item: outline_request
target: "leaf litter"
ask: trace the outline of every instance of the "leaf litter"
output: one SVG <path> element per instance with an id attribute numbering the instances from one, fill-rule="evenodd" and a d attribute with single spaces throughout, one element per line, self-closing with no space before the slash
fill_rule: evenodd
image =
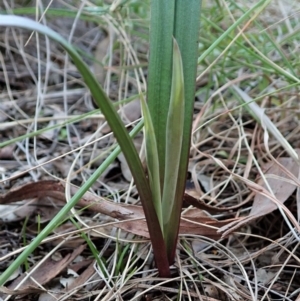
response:
<path id="1" fill-rule="evenodd" d="M 159 280 L 154 266 L 145 222 L 135 189 L 129 182 L 131 178 L 122 159 L 115 161 L 111 167 L 79 202 L 76 212 L 89 227 L 78 228 L 67 220 L 50 235 L 28 260 L 31 270 L 36 268 L 35 283 L 29 277 L 20 288 L 12 290 L 26 275 L 24 267 L 0 291 L 6 295 L 13 295 L 17 298 L 45 298 L 65 300 L 103 299 L 110 300 L 175 300 L 180 291 L 184 300 L 299 300 L 299 243 L 291 233 L 278 209 L 278 204 L 297 221 L 299 213 L 298 164 L 290 159 L 274 138 L 270 137 L 267 148 L 264 144 L 264 133 L 262 128 L 240 105 L 229 92 L 230 78 L 219 87 L 216 81 L 206 90 L 200 85 L 211 85 L 210 76 L 199 79 L 199 96 L 196 100 L 189 173 L 183 208 L 177 259 L 172 267 L 173 279 Z M 114 141 L 102 118 L 95 116 L 61 127 L 60 116 L 80 115 L 94 109 L 94 105 L 71 61 L 66 63 L 64 54 L 54 42 L 48 45 L 43 38 L 32 37 L 26 48 L 13 35 L 0 31 L 6 46 L 4 61 L 10 81 L 11 94 L 2 80 L 4 72 L 1 67 L 0 142 L 25 134 L 36 126 L 40 129 L 56 123 L 58 128 L 38 137 L 17 142 L 0 150 L 0 201 L 6 208 L 14 204 L 13 219 L 1 221 L 0 240 L 0 271 L 4 270 L 65 203 L 64 180 L 79 148 L 84 147 L 84 152 L 76 162 L 72 188 L 73 194 L 92 172 L 105 158 Z M 58 25 L 51 19 L 51 26 L 62 29 L 64 35 L 68 37 L 71 27 L 77 24 L 74 42 L 79 48 L 96 57 L 102 64 L 96 72 L 112 99 L 121 100 L 137 93 L 137 84 L 143 82 L 143 78 L 132 71 L 137 66 L 146 66 L 147 42 L 132 39 L 132 48 L 128 47 L 122 22 L 106 14 L 99 25 L 62 18 Z M 293 87 L 257 102 L 296 150 L 299 146 L 298 105 L 294 98 L 298 91 Z M 235 80 L 243 79 L 247 92 L 254 97 L 261 91 L 257 88 L 264 80 L 259 70 L 254 74 L 237 71 Z M 127 106 L 119 106 L 125 123 L 134 122 L 140 115 L 140 109 L 137 101 Z M 88 235 L 105 263 L 106 278 L 88 247 L 82 250 L 85 243 L 82 232 Z M 270 83 L 265 88 L 266 93 L 288 85 L 284 78 L 269 78 Z M 36 41 L 40 43 L 44 54 L 51 53 L 50 61 L 45 54 L 42 66 L 37 65 Z M 47 88 L 43 94 L 37 94 L 36 80 L 39 73 L 43 80 L 48 78 Z M 272 27 L 283 16 L 272 14 Z M 96 140 L 92 146 L 83 145 L 94 135 Z M 22 237 L 21 231 L 25 220 L 28 216 L 26 232 Z M 218 69 L 212 69 L 212 76 L 217 81 Z M 41 108 L 36 105 L 36 97 L 40 97 Z M 30 35 L 22 32 L 24 42 Z M 142 135 L 134 142 L 141 145 Z M 34 120 L 37 109 L 41 118 Z M 78 277 L 68 273 L 68 269 L 74 271 Z M 97 68 L 95 64 L 87 59 L 91 67 Z M 256 158 L 262 174 L 254 163 Z M 65 288 L 60 281 L 69 283 Z M 107 23 L 112 31 L 107 32 Z M 226 107 L 222 102 L 226 96 Z M 43 262 L 49 252 L 51 256 Z M 279 61 L 274 53 L 274 61 Z"/>

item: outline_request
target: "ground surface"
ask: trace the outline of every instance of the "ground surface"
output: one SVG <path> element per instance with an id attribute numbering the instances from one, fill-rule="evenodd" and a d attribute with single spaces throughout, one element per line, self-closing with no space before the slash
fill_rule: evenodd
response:
<path id="1" fill-rule="evenodd" d="M 56 230 L 32 254 L 1 291 L 1 299 L 42 300 L 288 300 L 300 300 L 299 277 L 299 197 L 298 164 L 279 138 L 264 129 L 269 126 L 264 117 L 255 118 L 244 102 L 253 99 L 296 152 L 300 154 L 299 91 L 299 18 L 300 4 L 295 1 L 275 0 L 255 20 L 244 28 L 245 36 L 235 29 L 198 64 L 193 133 L 187 187 L 187 193 L 201 200 L 202 209 L 189 210 L 183 218 L 194 216 L 194 227 L 182 227 L 176 260 L 172 269 L 173 279 L 158 279 L 145 225 L 130 221 L 114 227 L 116 222 L 123 217 L 123 209 L 112 204 L 125 203 L 139 206 L 138 197 L 122 154 L 106 170 L 90 189 L 91 194 L 85 197 Z M 0 28 L 0 203 L 5 204 L 0 209 L 0 273 L 6 269 L 23 249 L 54 217 L 79 186 L 85 182 L 110 153 L 115 141 L 102 115 L 97 109 L 76 68 L 59 45 L 31 32 Z M 39 19 L 46 10 L 41 22 L 57 31 L 76 46 L 110 97 L 116 104 L 125 123 L 131 128 L 140 119 L 140 108 L 137 94 L 140 88 L 144 91 L 147 74 L 149 7 L 148 1 L 121 1 L 124 5 L 112 10 L 111 1 L 55 1 L 39 1 Z M 203 1 L 202 28 L 199 43 L 199 57 L 238 18 L 253 4 L 242 1 L 215 2 Z M 3 1 L 0 10 L 35 18 L 35 1 Z M 136 148 L 141 149 L 143 138 L 141 133 L 135 139 Z M 24 279 L 29 268 L 34 280 Z M 74 185 L 69 193 L 66 182 Z M 281 211 L 276 208 L 278 204 L 285 204 Z M 119 216 L 112 215 L 117 209 Z"/>

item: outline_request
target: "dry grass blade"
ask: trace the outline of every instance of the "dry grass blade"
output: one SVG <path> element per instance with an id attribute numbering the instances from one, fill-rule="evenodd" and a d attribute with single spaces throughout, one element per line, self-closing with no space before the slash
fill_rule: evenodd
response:
<path id="1" fill-rule="evenodd" d="M 262 189 L 269 190 L 279 203 L 282 204 L 290 197 L 295 190 L 298 184 L 297 178 L 299 173 L 299 167 L 297 163 L 294 159 L 290 158 L 280 158 L 275 162 L 270 162 L 265 168 L 264 178 L 259 179 L 258 184 Z M 272 212 L 278 208 L 278 204 L 274 200 L 269 198 L 268 196 L 257 191 L 251 210 L 248 216 L 244 217 L 241 221 L 235 221 L 225 226 L 218 231 L 222 232 L 226 235 L 248 223 L 250 223 L 254 220 L 262 216 L 264 216 Z"/>
<path id="2" fill-rule="evenodd" d="M 41 263 L 38 263 L 31 268 L 30 270 L 23 274 L 12 282 L 8 287 L 9 290 L 13 290 L 18 289 L 18 294 L 20 295 L 24 294 L 28 294 L 28 289 L 33 289 L 31 292 L 34 292 L 35 288 L 43 288 L 44 285 L 50 281 L 67 268 L 74 259 L 81 254 L 86 247 L 86 245 L 82 245 L 74 250 L 74 251 L 63 258 L 63 259 L 56 261 L 51 258 L 49 258 Z M 6 297 L 2 295 L 2 297 Z"/>
<path id="3" fill-rule="evenodd" d="M 179 295 L 183 301 L 200 300 L 210 301 L 239 300 L 276 300 L 291 301 L 300 300 L 299 282 L 300 247 L 276 207 L 282 205 L 298 225 L 300 189 L 292 193 L 298 180 L 297 168 L 282 145 L 271 135 L 266 139 L 266 132 L 258 121 L 254 119 L 232 86 L 236 85 L 255 102 L 295 151 L 300 147 L 299 97 L 298 72 L 299 58 L 298 54 L 300 17 L 298 1 L 275 0 L 255 19 L 252 13 L 239 24 L 243 32 L 232 24 L 260 1 L 219 1 L 203 1 L 202 27 L 197 53 L 203 59 L 196 72 L 202 78 L 197 83 L 193 106 L 194 120 L 187 186 L 181 221 L 182 232 L 178 243 L 175 264 L 171 267 L 172 279 L 159 279 L 154 263 L 146 225 L 131 175 L 125 174 L 122 158 L 116 159 L 85 196 L 75 210 L 85 225 L 78 222 L 80 229 L 67 220 L 51 234 L 29 258 L 29 269 L 55 249 L 65 257 L 84 242 L 83 233 L 88 236 L 105 262 L 108 276 L 104 278 L 88 247 L 81 254 L 82 261 L 70 264 L 70 268 L 79 275 L 67 289 L 59 282 L 59 278 L 74 277 L 63 272 L 38 289 L 31 286 L 21 290 L 1 287 L 0 292 L 18 299 L 57 298 L 67 300 L 177 300 Z M 85 182 L 110 153 L 115 141 L 102 115 L 95 110 L 95 105 L 72 61 L 66 59 L 64 51 L 54 43 L 25 31 L 9 30 L 0 32 L 0 145 L 15 137 L 13 144 L 0 150 L 0 193 L 5 207 L 13 204 L 20 212 L 21 204 L 33 210 L 27 218 L 1 222 L 0 233 L 0 275 L 54 215 L 66 202 L 64 181 L 70 175 L 71 196 Z M 38 9 L 19 5 L 21 1 L 0 1 L 1 10 L 29 16 L 43 15 L 42 20 L 72 42 L 81 52 L 90 69 L 97 73 L 111 99 L 115 102 L 124 123 L 139 116 L 139 108 L 130 102 L 146 91 L 148 55 L 149 1 L 114 1 L 113 14 L 108 7 L 96 6 L 94 1 L 69 2 L 40 0 Z M 222 239 L 217 230 L 229 224 L 242 226 Z M 133 142 L 142 146 L 143 136 L 139 135 Z M 271 191 L 262 181 L 263 176 L 271 185 Z M 33 207 L 29 198 L 39 197 Z M 95 64 L 94 55 L 104 64 Z M 15 279 L 22 273 L 21 269 L 14 275 Z M 230 27 L 231 33 L 222 35 Z M 34 128 L 41 132 L 34 136 Z M 212 47 L 216 40 L 220 44 Z"/>

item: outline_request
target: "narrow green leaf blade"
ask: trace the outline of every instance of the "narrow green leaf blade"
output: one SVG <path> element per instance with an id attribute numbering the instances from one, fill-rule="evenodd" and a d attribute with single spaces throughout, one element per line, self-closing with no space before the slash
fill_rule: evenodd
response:
<path id="1" fill-rule="evenodd" d="M 151 0 L 151 11 L 150 34 L 150 53 L 148 73 L 148 80 L 147 99 L 157 141 L 159 161 L 161 187 L 163 187 L 165 160 L 166 136 L 165 128 L 166 128 L 169 105 L 172 74 L 172 60 L 173 46 L 172 42 L 174 22 L 175 6 L 176 0 Z"/>
<path id="2" fill-rule="evenodd" d="M 39 32 L 46 35 L 52 39 L 60 43 L 68 53 L 79 70 L 95 101 L 107 119 L 109 125 L 113 131 L 128 163 L 137 187 L 143 207 L 153 247 L 154 254 L 157 266 L 159 267 L 161 276 L 169 276 L 169 268 L 163 236 L 152 200 L 152 194 L 141 163 L 140 159 L 133 143 L 129 136 L 127 131 L 109 99 L 104 92 L 93 74 L 72 45 L 67 42 L 63 37 L 51 29 L 37 22 L 26 18 L 15 16 L 0 15 L 0 26 L 13 27 L 17 27 Z M 55 228 L 56 224 L 51 224 L 43 234 L 45 237 Z M 0 285 L 4 283 L 7 278 L 8 273 L 3 273 L 0 277 Z M 19 258 L 18 264 L 21 262 L 20 255 Z"/>
<path id="3" fill-rule="evenodd" d="M 144 132 L 146 148 L 146 157 L 149 177 L 150 187 L 152 193 L 152 197 L 160 225 L 162 232 L 163 230 L 162 216 L 161 193 L 160 181 L 159 168 L 159 164 L 157 146 L 155 134 L 153 125 L 149 110 L 146 102 L 142 94 L 141 96 L 141 104 L 144 120 Z"/>
<path id="4" fill-rule="evenodd" d="M 185 103 L 184 98 L 184 82 L 182 61 L 180 51 L 177 43 L 175 39 L 173 39 L 173 68 L 171 92 L 169 109 L 167 118 L 166 137 L 165 172 L 164 184 L 162 202 L 163 219 L 164 229 L 164 237 L 168 250 L 169 239 L 174 231 L 174 227 L 178 225 L 178 219 L 174 220 L 172 213 L 176 199 L 175 197 L 178 178 L 182 145 L 184 122 L 184 107 Z"/>
<path id="5" fill-rule="evenodd" d="M 183 67 L 185 96 L 184 124 L 182 146 L 178 178 L 176 189 L 175 200 L 171 215 L 171 219 L 177 223 L 169 226 L 173 228 L 173 232 L 169 230 L 168 245 L 167 250 L 169 258 L 169 262 L 172 263 L 174 259 L 178 235 L 180 217 L 181 213 L 182 203 L 185 186 L 188 165 L 190 146 L 195 95 L 196 75 L 198 51 L 198 41 L 200 22 L 201 0 L 176 0 L 176 7 L 174 29 L 174 36 L 179 46 L 181 54 Z"/>

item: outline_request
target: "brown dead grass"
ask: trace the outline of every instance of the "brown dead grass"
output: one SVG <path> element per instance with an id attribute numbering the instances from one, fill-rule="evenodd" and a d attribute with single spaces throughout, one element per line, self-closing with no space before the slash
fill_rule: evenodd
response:
<path id="1" fill-rule="evenodd" d="M 15 288 L 25 276 L 24 265 L 2 291 L 2 297 L 37 300 L 79 300 L 293 300 L 299 300 L 299 241 L 292 234 L 278 209 L 252 220 L 224 239 L 214 240 L 203 235 L 185 234 L 180 236 L 176 261 L 172 267 L 173 279 L 158 279 L 148 239 L 114 228 L 115 219 L 88 209 L 77 211 L 81 232 L 68 220 L 62 225 L 27 259 L 35 280 L 25 280 L 23 287 Z M 209 76 L 216 77 L 210 92 L 215 94 L 208 103 L 201 92 L 195 102 L 195 118 L 188 178 L 195 196 L 207 205 L 222 209 L 207 215 L 220 221 L 248 216 L 259 192 L 248 183 L 258 183 L 269 163 L 287 155 L 275 139 L 269 136 L 267 149 L 262 128 L 240 104 L 230 90 L 222 88 L 232 80 L 239 81 L 246 73 L 248 78 L 243 87 L 252 98 L 260 94 L 260 80 L 267 81 L 263 93 L 289 85 L 284 79 L 263 74 L 259 68 L 253 72 L 245 67 L 229 69 L 230 77 L 223 83 L 218 83 L 218 72 L 222 69 L 218 66 L 200 80 L 198 89 L 211 83 Z M 24 31 L 0 29 L 0 141 L 5 141 L 85 113 L 96 108 L 77 71 L 58 45 Z M 97 113 L 78 122 L 49 131 L 35 138 L 25 139 L 0 150 L 0 192 L 4 194 L 25 184 L 43 180 L 55 180 L 64 181 L 67 177 L 74 185 L 81 186 L 106 156 L 110 146 L 115 142 L 101 114 Z M 106 68 L 101 68 L 90 59 L 86 59 L 90 66 L 99 72 L 99 79 L 113 100 L 122 100 L 144 89 L 146 69 L 120 68 L 125 65 L 145 65 L 147 61 L 147 43 L 126 33 L 124 22 L 118 15 L 104 15 L 99 27 L 95 23 L 65 18 L 49 18 L 48 24 L 66 37 L 70 37 L 71 28 L 76 22 L 76 28 L 71 40 L 84 52 L 104 62 Z M 0 271 L 4 270 L 57 212 L 65 202 L 46 196 L 17 203 L 12 207 L 1 207 L 0 250 Z M 264 98 L 259 103 L 279 130 L 294 148 L 299 148 L 299 116 L 298 89 L 293 87 Z M 121 156 L 94 185 L 91 192 L 119 203 L 138 204 L 136 191 Z M 106 263 L 106 277 L 96 263 L 80 232 L 88 235 Z M 282 201 L 292 216 L 297 220 L 299 209 L 299 190 L 292 192 Z M 125 123 L 139 119 L 139 109 L 135 105 L 129 109 L 121 108 Z M 272 15 L 271 24 L 283 19 L 284 12 L 272 5 L 264 17 Z M 142 136 L 136 139 L 137 148 L 141 146 Z M 287 56 L 296 49 L 291 47 L 285 51 Z M 50 278 L 42 275 L 52 268 Z M 76 261 L 71 257 L 76 252 Z M 6 10 L 10 4 L 5 2 Z M 281 183 L 284 191 L 287 187 Z M 54 5 L 61 5 L 58 0 Z"/>

